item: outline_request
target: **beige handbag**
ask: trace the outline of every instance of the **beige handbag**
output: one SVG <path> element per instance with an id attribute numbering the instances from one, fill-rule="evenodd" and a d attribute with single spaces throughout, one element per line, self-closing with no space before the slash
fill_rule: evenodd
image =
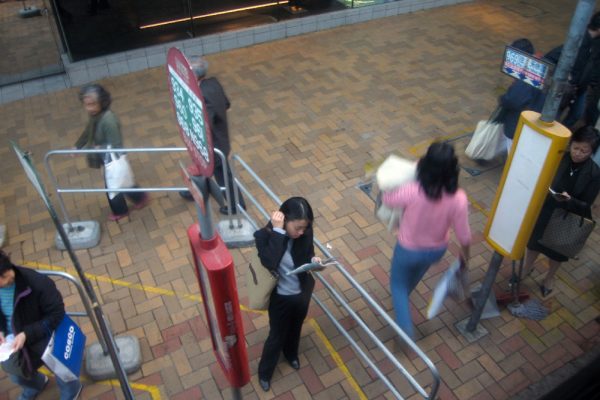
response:
<path id="1" fill-rule="evenodd" d="M 248 269 L 246 271 L 246 278 L 248 297 L 248 304 L 249 308 L 257 310 L 267 310 L 269 305 L 270 296 L 277 284 L 278 278 L 269 270 L 263 266 L 256 252 L 253 252 L 251 258 Z"/>

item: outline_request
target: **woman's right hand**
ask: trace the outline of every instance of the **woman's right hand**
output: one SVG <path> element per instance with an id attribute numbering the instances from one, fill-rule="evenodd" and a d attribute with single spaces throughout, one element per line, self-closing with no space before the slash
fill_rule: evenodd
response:
<path id="1" fill-rule="evenodd" d="M 277 228 L 284 229 L 284 222 L 285 218 L 284 214 L 280 211 L 274 211 L 271 216 L 271 222 L 274 228 Z"/>

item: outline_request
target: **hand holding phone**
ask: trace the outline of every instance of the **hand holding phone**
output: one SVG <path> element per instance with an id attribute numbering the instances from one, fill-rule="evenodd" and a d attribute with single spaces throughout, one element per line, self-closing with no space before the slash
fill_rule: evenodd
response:
<path id="1" fill-rule="evenodd" d="M 565 192 L 560 193 L 555 191 L 551 188 L 549 188 L 549 191 L 555 199 L 555 200 L 560 201 L 565 201 L 570 200 L 570 196 Z"/>

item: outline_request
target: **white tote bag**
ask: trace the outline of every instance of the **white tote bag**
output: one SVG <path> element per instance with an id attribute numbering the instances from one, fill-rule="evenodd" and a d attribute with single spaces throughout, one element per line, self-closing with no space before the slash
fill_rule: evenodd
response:
<path id="1" fill-rule="evenodd" d="M 135 186 L 135 178 L 132 170 L 126 155 L 118 155 L 115 153 L 108 153 L 107 158 L 109 162 L 105 163 L 104 167 L 106 186 L 109 189 L 115 189 L 130 188 Z M 112 199 L 119 193 L 117 192 L 109 192 L 109 198 Z"/>
<path id="2" fill-rule="evenodd" d="M 416 172 L 416 162 L 402 158 L 392 154 L 378 167 L 376 174 L 376 179 L 380 194 L 376 201 L 376 205 L 375 214 L 379 220 L 386 224 L 387 229 L 391 232 L 398 228 L 402 217 L 403 210 L 390 208 L 382 204 L 380 195 L 384 192 L 389 191 L 415 180 Z"/>
<path id="3" fill-rule="evenodd" d="M 477 126 L 474 132 L 471 140 L 464 153 L 471 159 L 490 160 L 496 157 L 505 149 L 504 142 L 503 124 L 490 121 L 492 120 L 483 120 L 478 122 Z"/>

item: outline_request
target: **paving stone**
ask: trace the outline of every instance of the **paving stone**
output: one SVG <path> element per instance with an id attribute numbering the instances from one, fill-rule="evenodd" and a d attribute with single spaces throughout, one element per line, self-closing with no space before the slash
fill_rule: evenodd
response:
<path id="1" fill-rule="evenodd" d="M 220 53 L 207 51 L 212 73 L 220 78 L 232 103 L 229 120 L 234 149 L 280 197 L 306 195 L 316 212 L 315 233 L 322 243 L 330 242 L 349 274 L 365 288 L 389 315 L 393 315 L 389 290 L 390 261 L 396 238 L 373 216 L 373 201 L 355 187 L 365 178 L 365 165 L 375 165 L 392 152 L 416 160 L 434 139 L 469 134 L 478 120 L 486 118 L 510 80 L 500 75 L 497 67 L 504 45 L 518 36 L 528 36 L 542 52 L 563 41 L 572 10 L 559 1 L 528 0 L 545 13 L 532 18 L 498 0 L 439 8 L 362 23 L 359 28 L 346 26 Z M 91 280 L 116 332 L 139 336 L 144 360 L 141 372 L 131 377 L 133 382 L 157 387 L 162 398 L 230 398 L 229 386 L 216 363 L 189 251 L 186 228 L 197 220 L 194 207 L 174 193 L 152 193 L 152 204 L 117 223 L 105 221 L 108 208 L 103 194 L 63 194 L 66 207 L 74 220 L 99 220 L 103 237 L 97 248 L 76 251 L 86 273 L 99 277 Z M 416 341 L 439 368 L 442 379 L 440 399 L 506 399 L 597 345 L 597 299 L 593 294 L 600 236 L 595 232 L 580 257 L 559 271 L 555 293 L 547 302 L 553 313 L 541 322 L 518 319 L 503 309 L 500 317 L 480 322 L 491 334 L 469 345 L 453 325 L 470 314 L 469 304 L 449 301 L 440 316 L 428 321 L 424 317 L 431 291 L 452 256 L 430 270 L 412 296 L 412 311 L 418 331 L 425 336 Z M 293 371 L 282 362 L 272 380 L 274 391 L 265 395 L 257 385 L 256 370 L 268 328 L 268 316 L 242 308 L 252 381 L 241 390 L 244 398 L 319 399 L 360 397 L 340 366 L 344 366 L 370 399 L 390 398 L 391 393 L 363 363 L 317 305 L 312 304 L 301 342 L 301 371 Z M 104 83 L 113 95 L 113 108 L 121 119 L 127 147 L 181 147 L 170 103 L 163 66 L 112 78 L 108 75 L 145 64 L 133 56 L 87 67 L 106 70 Z M 0 220 L 10 234 L 6 248 L 16 262 L 28 261 L 73 268 L 66 255 L 53 248 L 54 227 L 7 145 L 0 152 L 4 160 L 0 194 Z M 49 149 L 70 147 L 87 122 L 74 88 L 2 104 L 0 137 L 15 140 L 32 152 L 38 164 Z M 463 171 L 460 179 L 471 200 L 470 217 L 474 235 L 469 273 L 473 282 L 482 281 L 492 253 L 482 234 L 502 169 L 496 168 L 474 177 Z M 424 362 L 393 350 L 394 331 L 373 311 L 336 269 L 322 273 L 330 284 L 337 288 L 363 319 L 420 380 L 431 382 Z M 187 159 L 185 152 L 159 155 L 131 154 L 131 159 L 138 181 L 144 185 L 181 186 L 178 161 Z M 319 284 L 316 295 L 328 305 L 345 329 L 361 343 L 409 399 L 419 398 L 395 368 Z M 101 174 L 87 170 L 84 159 L 64 157 L 53 161 L 53 171 L 61 185 L 102 187 Z M 249 258 L 249 250 L 231 250 L 242 303 L 247 296 L 242 269 Z M 119 389 L 89 382 L 84 392 L 85 399 L 120 398 Z M 537 283 L 548 267 L 540 260 L 532 277 L 523 283 L 533 298 L 538 297 Z M 0 400 L 16 398 L 18 390 L 0 374 Z M 495 290 L 505 290 L 511 263 L 503 263 Z M 61 284 L 67 307 L 79 307 L 77 293 Z M 469 137 L 454 140 L 461 163 L 470 165 L 462 153 Z M 156 52 L 149 65 L 163 64 L 165 58 Z M 256 194 L 270 210 L 276 205 L 265 196 Z M 21 88 L 1 92 L 18 98 Z M 457 254 L 458 246 L 453 238 L 448 253 Z M 150 398 L 148 393 L 136 389 L 136 398 Z M 94 337 L 89 322 L 82 327 Z M 202 48 L 216 47 L 203 40 Z"/>

